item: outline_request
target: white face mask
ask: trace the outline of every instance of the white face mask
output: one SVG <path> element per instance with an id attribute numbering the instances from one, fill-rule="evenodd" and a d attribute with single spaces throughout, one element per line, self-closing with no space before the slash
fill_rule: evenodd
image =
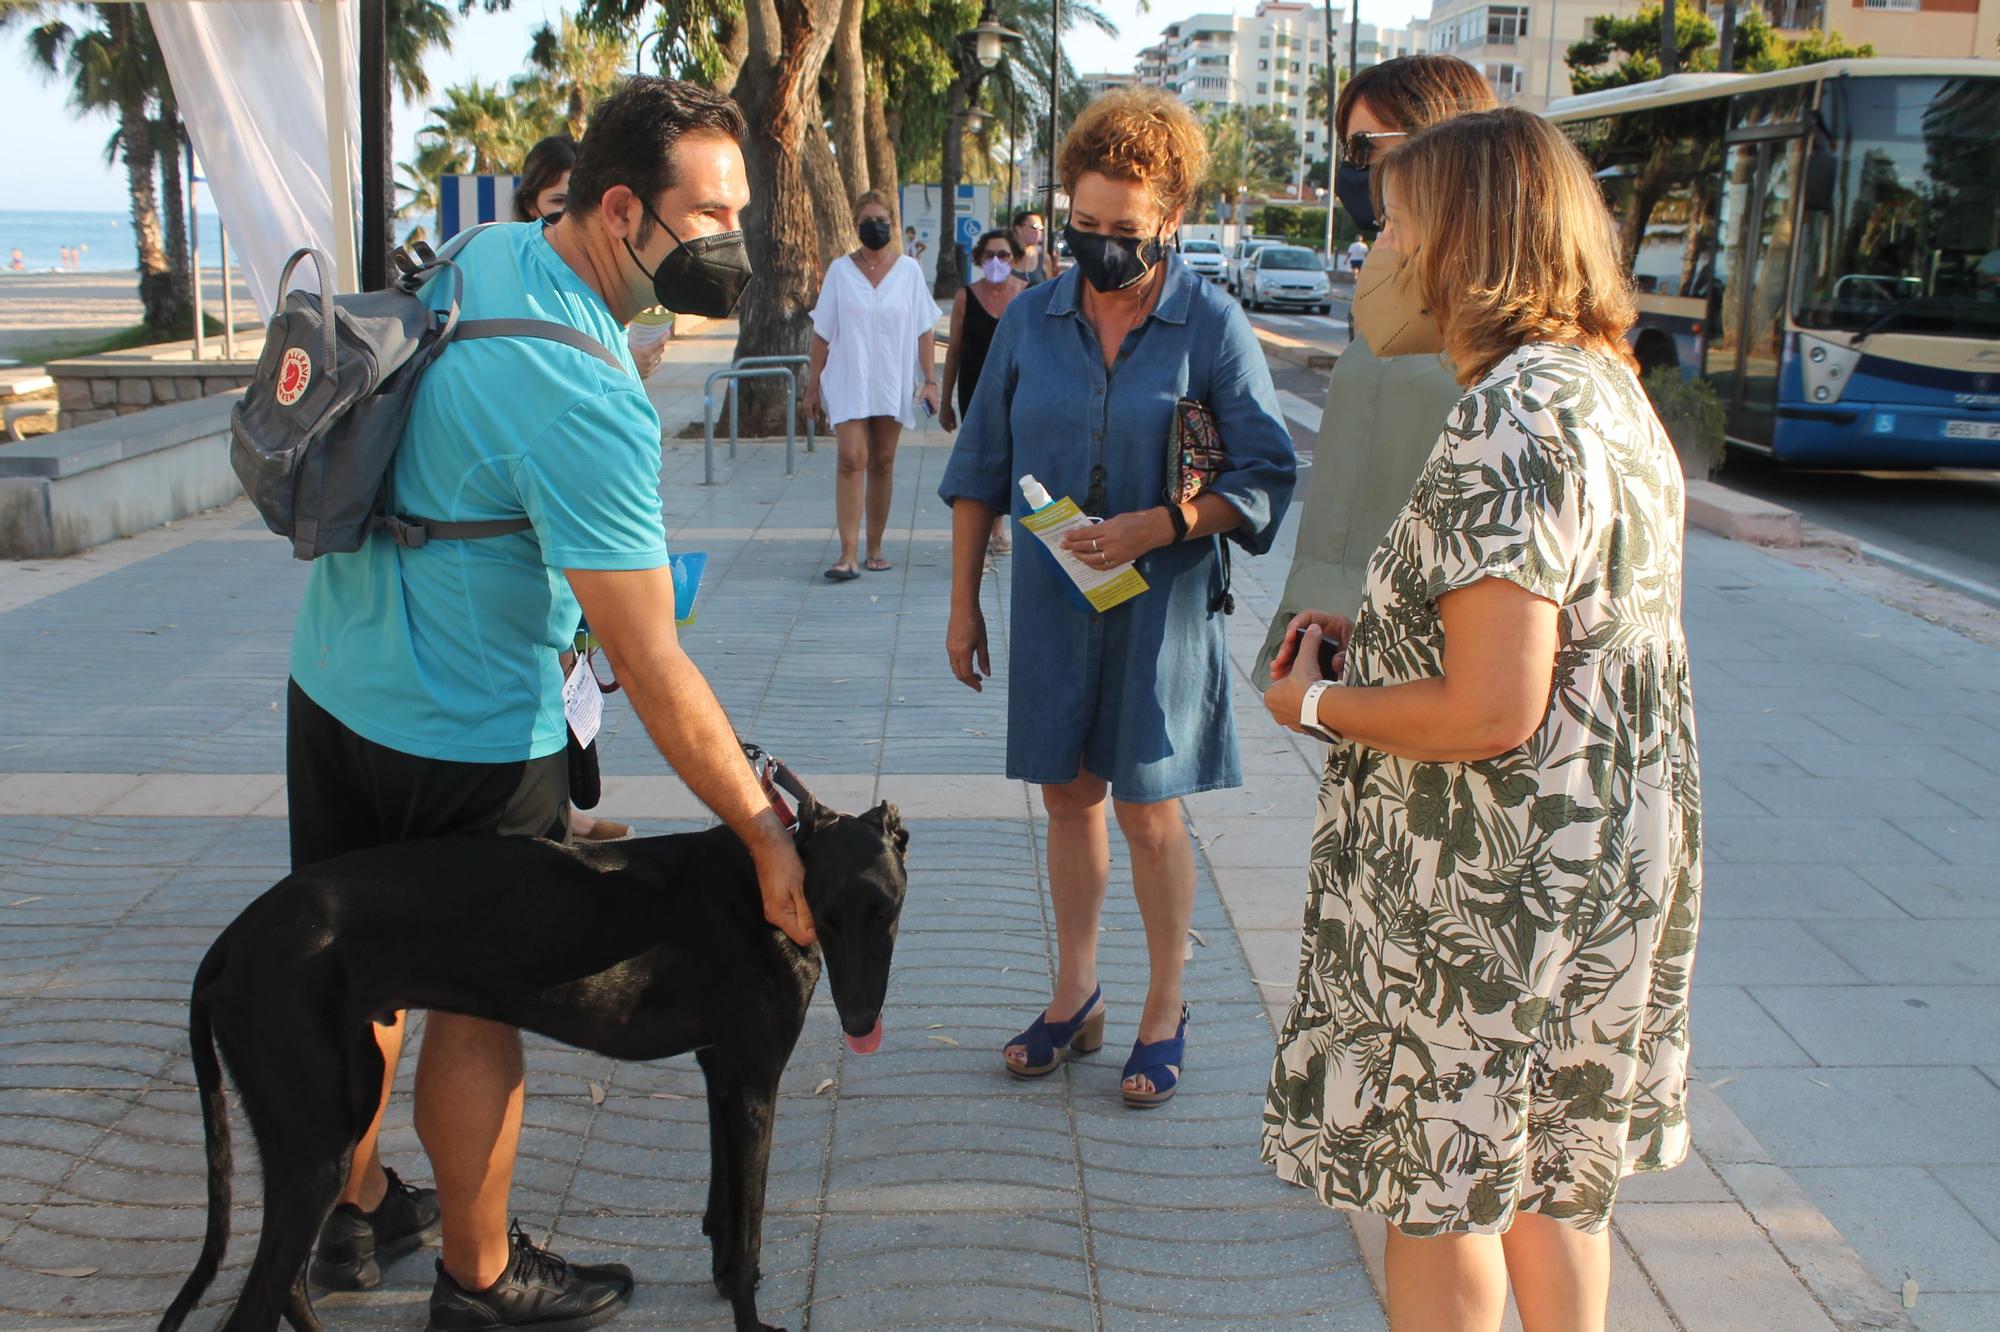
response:
<path id="1" fill-rule="evenodd" d="M 1009 261 L 990 255 L 983 263 L 981 269 L 983 275 L 988 282 L 997 284 L 1007 279 L 1012 271 Z"/>

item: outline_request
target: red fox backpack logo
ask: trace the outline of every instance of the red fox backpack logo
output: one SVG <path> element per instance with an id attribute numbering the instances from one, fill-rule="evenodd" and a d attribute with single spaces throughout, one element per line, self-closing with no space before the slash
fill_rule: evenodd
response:
<path id="1" fill-rule="evenodd" d="M 309 355 L 301 348 L 294 347 L 286 349 L 274 395 L 279 405 L 289 407 L 296 403 L 305 392 L 312 377 L 312 369 Z"/>

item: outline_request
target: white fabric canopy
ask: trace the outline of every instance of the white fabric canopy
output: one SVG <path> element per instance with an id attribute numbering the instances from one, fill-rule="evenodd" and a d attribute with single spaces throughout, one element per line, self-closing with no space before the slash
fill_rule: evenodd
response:
<path id="1" fill-rule="evenodd" d="M 335 258 L 337 287 L 355 290 L 355 220 L 359 215 L 357 6 L 350 0 L 200 0 L 153 0 L 146 7 L 167 62 L 180 108 L 224 226 L 242 262 L 246 283 L 262 318 L 271 315 L 282 265 L 295 249 L 312 245 Z M 339 44 L 331 69 L 322 59 L 323 38 Z M 340 152 L 329 150 L 329 121 L 336 122 Z M 316 286 L 308 263 L 294 281 Z"/>

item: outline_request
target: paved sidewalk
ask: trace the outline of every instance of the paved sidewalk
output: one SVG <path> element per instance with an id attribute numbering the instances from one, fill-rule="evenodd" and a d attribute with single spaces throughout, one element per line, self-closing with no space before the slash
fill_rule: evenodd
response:
<path id="1" fill-rule="evenodd" d="M 1165 1110 L 1134 1116 L 1116 1102 L 1117 1071 L 1143 985 L 1143 949 L 1120 847 L 1103 959 L 1113 1018 L 1106 1052 L 1038 1085 L 1000 1077 L 996 1050 L 1045 1000 L 1050 958 L 1038 810 L 1025 787 L 1001 779 L 1006 675 L 976 697 L 951 680 L 942 660 L 948 522 L 931 493 L 945 455 L 935 427 L 910 437 L 900 464 L 888 573 L 830 586 L 831 450 L 783 477 L 783 444 L 751 443 L 702 488 L 700 442 L 670 444 L 664 485 L 674 546 L 711 552 L 699 618 L 684 636 L 744 733 L 779 751 L 836 805 L 895 799 L 912 824 L 911 887 L 881 1056 L 848 1056 L 825 1005 L 811 1017 L 779 1111 L 763 1295 L 766 1320 L 795 1327 L 1382 1328 L 1354 1236 L 1377 1238 L 1271 1179 L 1254 1146 L 1274 1016 L 1290 997 L 1316 759 L 1309 744 L 1271 728 L 1248 685 L 1236 695 L 1248 787 L 1189 802 L 1201 853 L 1188 1088 Z M 1909 1326 L 1889 1290 L 1917 1278 L 1916 1326 L 1931 1330 L 2000 1327 L 1999 887 L 1987 866 L 2000 842 L 2000 662 L 1992 652 L 1756 552 L 1699 536 L 1690 541 L 1689 607 L 1706 763 L 1709 899 L 1696 980 L 1697 1162 L 1630 1187 L 1619 1206 L 1614 1328 L 1688 1331 Z M 0 567 L 0 642 L 17 668 L 1 701 L 0 864 L 0 1328 L 149 1327 L 192 1260 L 200 1227 L 199 1133 L 183 1046 L 185 984 L 213 932 L 284 869 L 281 705 L 289 626 L 303 572 L 242 505 L 65 562 Z M 724 1327 L 697 1229 L 707 1162 L 704 1116 L 691 1060 L 628 1067 L 536 1042 L 516 1209 L 577 1252 L 632 1261 L 644 1285 L 626 1325 Z M 614 699 L 603 810 L 656 832 L 694 825 L 702 816 Z M 417 1326 L 430 1264 L 413 1258 L 378 1292 L 321 1300 L 334 1326 Z M 720 332 L 677 345 L 651 387 L 671 426 L 698 415 L 700 378 L 728 355 Z M 1231 654 L 1247 666 L 1284 569 L 1283 557 L 1241 562 Z M 405 1097 L 395 1108 L 387 1154 L 421 1174 Z M 255 1234 L 255 1188 L 243 1162 L 236 1234 Z M 1004 634 L 1003 580 L 989 583 L 989 623 Z"/>

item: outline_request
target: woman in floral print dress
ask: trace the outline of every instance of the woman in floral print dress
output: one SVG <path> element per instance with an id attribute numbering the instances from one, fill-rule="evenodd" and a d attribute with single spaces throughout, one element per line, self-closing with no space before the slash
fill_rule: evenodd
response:
<path id="1" fill-rule="evenodd" d="M 1265 1160 L 1332 1206 L 1378 1212 L 1390 1222 L 1387 1300 L 1395 1332 L 1498 1329 L 1510 1278 L 1527 1332 L 1603 1329 L 1610 1281 L 1607 1227 L 1622 1176 L 1676 1165 L 1686 1154 L 1687 1002 L 1699 900 L 1699 792 L 1690 678 L 1680 615 L 1683 494 L 1679 463 L 1636 378 L 1623 339 L 1634 313 L 1615 231 L 1586 166 L 1558 131 L 1536 117 L 1505 110 L 1458 117 L 1412 140 L 1382 163 L 1387 223 L 1369 266 L 1404 265 L 1466 387 L 1408 501 L 1375 555 L 1357 619 L 1310 611 L 1296 618 L 1304 639 L 1276 659 L 1267 703 L 1279 722 L 1332 735 L 1314 834 L 1299 984 L 1280 1039 L 1262 1130 Z M 1318 689 L 1321 636 L 1338 648 L 1337 683 Z"/>

